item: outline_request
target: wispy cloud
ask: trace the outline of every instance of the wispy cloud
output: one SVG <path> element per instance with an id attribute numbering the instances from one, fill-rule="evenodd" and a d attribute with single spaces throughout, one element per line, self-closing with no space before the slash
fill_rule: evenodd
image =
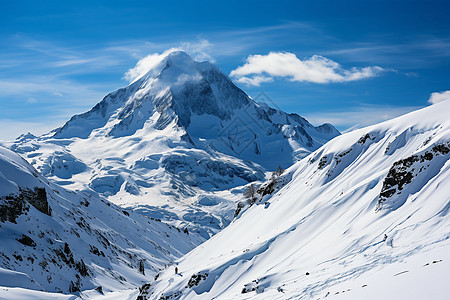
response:
<path id="1" fill-rule="evenodd" d="M 395 68 L 414 69 L 428 68 L 432 65 L 439 63 L 444 59 L 450 58 L 450 39 L 443 37 L 438 38 L 433 36 L 415 35 L 416 36 L 404 37 L 398 40 L 387 43 L 384 41 L 369 41 L 347 42 L 337 42 L 330 48 L 331 50 L 326 49 L 320 52 L 323 55 L 338 57 L 347 59 L 357 62 L 383 64 L 391 66 L 395 64 Z"/>
<path id="2" fill-rule="evenodd" d="M 2 96 L 14 96 L 18 99 L 22 98 L 27 99 L 27 103 L 36 103 L 39 96 L 47 100 L 45 102 L 54 102 L 57 107 L 63 100 L 65 105 L 76 107 L 96 103 L 92 101 L 100 100 L 105 93 L 105 87 L 100 84 L 87 84 L 59 78 L 56 76 L 32 76 L 30 77 L 24 77 L 20 79 L 0 79 L 0 89 L 2 92 Z M 54 99 L 56 97 L 59 99 Z M 31 101 L 30 99 L 35 99 Z"/>
<path id="3" fill-rule="evenodd" d="M 0 141 L 10 141 L 16 138 L 25 133 L 30 132 L 36 135 L 39 135 L 47 133 L 54 129 L 59 127 L 65 123 L 66 119 L 54 120 L 30 121 L 20 121 L 9 119 L 0 119 Z"/>
<path id="4" fill-rule="evenodd" d="M 448 91 L 437 92 L 433 92 L 428 100 L 428 103 L 433 104 L 447 100 L 450 100 L 450 90 L 446 90 Z"/>
<path id="5" fill-rule="evenodd" d="M 247 59 L 245 64 L 231 71 L 230 75 L 238 81 L 245 84 L 258 86 L 263 82 L 267 82 L 273 80 L 273 78 L 286 78 L 290 81 L 303 82 L 323 83 L 353 81 L 378 76 L 385 70 L 377 66 L 358 68 L 345 69 L 338 63 L 330 59 L 321 56 L 315 55 L 310 58 L 301 60 L 295 54 L 287 52 L 271 52 L 266 55 L 250 55 Z"/>
<path id="6" fill-rule="evenodd" d="M 162 53 L 153 53 L 146 56 L 141 59 L 137 62 L 136 66 L 128 70 L 124 75 L 125 79 L 130 82 L 134 82 L 135 81 L 155 67 L 170 53 L 177 50 L 176 48 L 172 48 L 167 50 Z"/>

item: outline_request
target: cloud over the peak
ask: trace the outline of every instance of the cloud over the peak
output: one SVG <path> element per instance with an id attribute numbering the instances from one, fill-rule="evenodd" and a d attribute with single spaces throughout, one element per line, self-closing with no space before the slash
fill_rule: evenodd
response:
<path id="1" fill-rule="evenodd" d="M 311 58 L 301 60 L 295 54 L 287 52 L 271 52 L 266 55 L 249 55 L 245 64 L 231 71 L 230 75 L 237 81 L 245 84 L 258 86 L 263 82 L 272 81 L 274 77 L 285 78 L 291 81 L 304 82 L 322 83 L 353 81 L 377 76 L 385 70 L 377 66 L 358 68 L 345 69 L 338 63 L 330 59 L 317 55 L 312 56 Z"/>
<path id="2" fill-rule="evenodd" d="M 170 48 L 172 49 L 167 50 L 160 54 L 158 53 L 153 53 L 146 56 L 140 59 L 135 66 L 127 71 L 124 75 L 124 79 L 130 82 L 134 82 L 135 81 L 145 74 L 150 70 L 156 67 L 168 54 L 172 52 L 181 49 L 174 48 Z"/>
<path id="3" fill-rule="evenodd" d="M 135 66 L 127 71 L 124 75 L 124 79 L 132 83 L 145 74 L 150 70 L 154 68 L 170 53 L 174 51 L 184 51 L 191 55 L 194 60 L 203 61 L 214 61 L 209 53 L 213 45 L 208 41 L 203 39 L 196 42 L 181 42 L 178 47 L 173 47 L 161 53 L 152 53 L 140 59 Z"/>
<path id="4" fill-rule="evenodd" d="M 428 103 L 433 104 L 446 100 L 450 99 L 450 90 L 446 90 L 448 91 L 436 92 L 434 92 L 431 94 L 429 100 L 428 98 Z"/>

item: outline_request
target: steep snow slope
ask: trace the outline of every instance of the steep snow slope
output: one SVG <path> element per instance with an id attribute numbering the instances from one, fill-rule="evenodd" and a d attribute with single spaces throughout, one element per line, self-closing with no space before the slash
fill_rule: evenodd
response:
<path id="1" fill-rule="evenodd" d="M 0 299 L 3 294 L 8 295 L 8 287 L 55 292 L 74 292 L 101 286 L 104 292 L 132 287 L 144 283 L 154 276 L 158 269 L 184 254 L 202 242 L 202 238 L 192 233 L 188 233 L 169 225 L 134 212 L 122 209 L 106 201 L 84 192 L 75 193 L 64 189 L 48 181 L 16 153 L 0 146 L 0 287 L 5 287 L 0 292 Z M 30 297 L 42 295 L 18 289 L 11 289 L 11 299 L 15 294 Z M 54 297 L 49 294 L 48 298 Z"/>
<path id="2" fill-rule="evenodd" d="M 389 298 L 396 299 L 407 299 L 400 289 L 405 286 L 404 278 L 409 278 L 412 291 L 423 290 L 414 297 L 418 299 L 427 291 L 441 300 L 448 296 L 448 286 L 441 267 L 450 260 L 450 121 L 448 115 L 450 104 L 449 100 L 386 122 L 349 133 L 335 138 L 289 169 L 276 180 L 287 182 L 279 190 L 271 191 L 243 213 L 225 229 L 176 262 L 180 275 L 174 275 L 173 265 L 143 289 L 142 295 L 152 299 L 320 299 L 329 296 L 342 296 L 342 291 L 351 298 L 350 285 L 353 289 L 355 296 L 370 297 L 370 292 L 365 294 L 361 287 L 370 282 L 381 290 L 374 295 L 386 295 L 386 291 L 396 291 Z M 431 276 L 423 283 L 422 271 Z M 434 281 L 428 291 L 425 284 Z"/>
<path id="3" fill-rule="evenodd" d="M 123 207 L 132 207 L 153 217 L 166 220 L 177 226 L 190 225 L 206 237 L 222 228 L 231 221 L 240 190 L 228 190 L 258 180 L 264 180 L 266 171 L 275 170 L 278 166 L 287 167 L 340 133 L 330 124 L 315 127 L 297 114 L 290 114 L 271 108 L 266 104 L 258 104 L 232 83 L 230 79 L 216 67 L 208 62 L 194 62 L 185 52 L 172 52 L 131 85 L 109 94 L 90 111 L 73 117 L 62 127 L 44 136 L 23 135 L 8 146 L 22 155 L 45 176 L 72 190 L 92 190 L 105 196 L 111 201 Z"/>

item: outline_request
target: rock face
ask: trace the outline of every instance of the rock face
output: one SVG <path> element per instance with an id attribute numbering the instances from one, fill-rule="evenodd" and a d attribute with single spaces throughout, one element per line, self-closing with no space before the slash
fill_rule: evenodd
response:
<path id="1" fill-rule="evenodd" d="M 9 195 L 0 197 L 0 221 L 3 222 L 7 221 L 11 222 L 16 223 L 17 217 L 29 210 L 29 204 L 30 204 L 39 211 L 47 215 L 51 216 L 51 209 L 48 203 L 47 198 L 47 194 L 45 188 L 36 187 L 33 189 L 25 188 L 21 188 L 17 194 Z"/>
<path id="2" fill-rule="evenodd" d="M 425 182 L 443 167 L 450 157 L 450 142 L 440 144 L 435 144 L 432 148 L 421 153 L 416 154 L 400 160 L 393 164 L 383 182 L 382 190 L 381 190 L 378 202 L 377 210 L 380 210 L 384 208 L 396 209 L 405 202 L 408 195 L 414 193 L 417 188 L 413 185 L 417 180 L 420 186 L 420 181 L 425 181 Z"/>
<path id="3" fill-rule="evenodd" d="M 29 204 L 23 200 L 23 197 L 7 196 L 3 196 L 0 200 L 0 221 L 3 222 L 10 221 L 8 222 L 16 223 L 17 217 L 29 210 Z"/>
<path id="4" fill-rule="evenodd" d="M 314 127 L 298 114 L 289 114 L 252 99 L 211 63 L 193 61 L 185 52 L 171 52 L 144 75 L 128 86 L 109 94 L 88 112 L 74 116 L 63 126 L 44 136 L 24 135 L 8 145 L 11 149 L 22 154 L 44 175 L 72 190 L 90 190 L 107 197 L 111 201 L 124 207 L 132 207 L 151 216 L 160 218 L 176 226 L 187 227 L 207 237 L 231 222 L 239 194 L 240 186 L 265 179 L 265 172 L 276 170 L 279 166 L 286 168 L 340 133 L 331 124 Z M 198 203 L 203 196 L 215 198 L 217 205 L 204 206 Z"/>

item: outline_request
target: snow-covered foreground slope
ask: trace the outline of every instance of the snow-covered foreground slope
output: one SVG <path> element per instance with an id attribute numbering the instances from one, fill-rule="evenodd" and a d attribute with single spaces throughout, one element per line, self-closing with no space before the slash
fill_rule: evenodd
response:
<path id="1" fill-rule="evenodd" d="M 337 137 L 286 171 L 278 180 L 290 179 L 283 187 L 257 201 L 226 228 L 177 262 L 178 275 L 172 266 L 160 273 L 156 279 L 143 288 L 143 296 L 153 299 L 321 299 L 325 297 L 339 298 L 344 294 L 351 298 L 360 299 L 382 296 L 392 299 L 424 299 L 423 294 L 434 295 L 433 299 L 448 299 L 447 275 L 450 258 L 450 121 L 448 115 L 450 104 L 448 100 L 389 121 Z M 408 281 L 412 292 L 402 292 Z"/>
<path id="2" fill-rule="evenodd" d="M 263 103 L 257 103 L 232 83 L 230 79 L 216 67 L 208 62 L 195 62 L 185 52 L 171 52 L 144 75 L 130 85 L 109 94 L 90 111 L 73 117 L 63 126 L 44 136 L 24 135 L 7 145 L 13 150 L 21 154 L 46 177 L 71 190 L 89 190 L 104 195 L 111 201 L 123 207 L 130 207 L 155 218 L 163 219 L 177 226 L 189 226 L 206 237 L 218 231 L 231 221 L 241 190 L 234 188 L 259 180 L 265 180 L 265 172 L 275 170 L 278 166 L 287 167 L 340 133 L 330 124 L 315 127 L 297 114 L 290 114 L 274 109 Z"/>
<path id="3" fill-rule="evenodd" d="M 0 146 L 0 298 L 13 299 L 37 298 L 50 299 L 60 296 L 32 291 L 63 292 L 73 292 L 101 287 L 103 292 L 134 287 L 148 281 L 159 269 L 192 249 L 203 241 L 201 237 L 131 211 L 122 209 L 100 198 L 95 197 L 85 192 L 77 192 L 68 191 L 48 181 L 18 155 Z"/>

